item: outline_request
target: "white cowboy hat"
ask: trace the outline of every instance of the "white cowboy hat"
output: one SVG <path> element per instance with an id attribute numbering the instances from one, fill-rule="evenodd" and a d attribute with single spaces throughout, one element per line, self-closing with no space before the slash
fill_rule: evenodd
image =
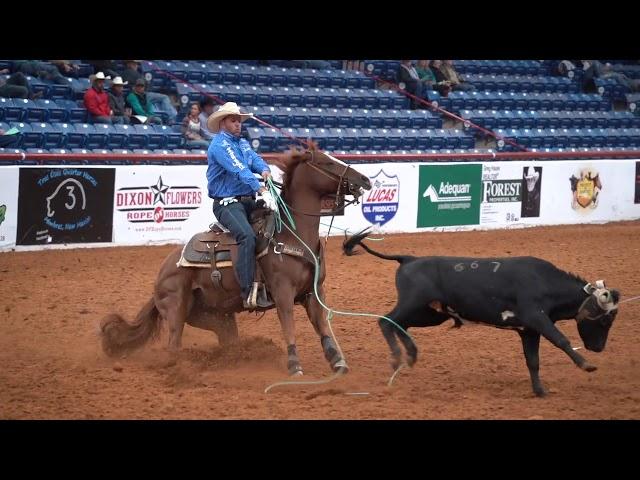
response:
<path id="1" fill-rule="evenodd" d="M 105 76 L 103 72 L 98 72 L 94 77 L 94 81 L 97 80 L 102 80 L 111 79 L 111 77 L 109 76 Z"/>
<path id="2" fill-rule="evenodd" d="M 118 76 L 113 79 L 112 85 L 126 85 L 129 83 L 127 82 L 123 82 L 122 78 L 119 76 Z"/>
<path id="3" fill-rule="evenodd" d="M 240 121 L 243 122 L 253 117 L 253 113 L 241 113 L 240 109 L 235 102 L 227 102 L 218 108 L 218 110 L 211 114 L 208 119 L 207 124 L 207 129 L 213 133 L 218 133 L 220 121 L 225 117 L 231 115 L 240 115 Z"/>

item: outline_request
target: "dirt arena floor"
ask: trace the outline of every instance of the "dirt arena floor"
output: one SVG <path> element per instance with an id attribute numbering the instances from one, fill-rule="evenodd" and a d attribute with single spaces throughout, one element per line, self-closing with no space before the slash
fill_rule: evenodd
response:
<path id="1" fill-rule="evenodd" d="M 237 315 L 241 338 L 235 346 L 221 350 L 213 333 L 186 326 L 182 351 L 176 364 L 168 361 L 165 333 L 160 340 L 125 358 L 109 359 L 101 352 L 96 325 L 104 315 L 116 311 L 131 320 L 150 295 L 159 266 L 173 246 L 0 253 L 0 419 L 640 419 L 640 300 L 621 305 L 604 353 L 579 351 L 599 369 L 592 374 L 579 370 L 562 351 L 541 340 L 541 379 L 551 394 L 542 400 L 533 396 L 518 334 L 474 324 L 451 330 L 452 321 L 437 327 L 410 330 L 420 348 L 417 366 L 401 371 L 391 388 L 386 385 L 391 373 L 388 349 L 373 318 L 336 315 L 332 325 L 352 371 L 324 385 L 279 386 L 264 394 L 265 387 L 286 379 L 285 350 L 276 313 Z M 640 294 L 640 221 L 602 225 L 553 227 L 503 231 L 393 235 L 371 246 L 387 253 L 478 256 L 535 255 L 592 281 L 603 278 L 609 286 L 621 289 L 624 299 Z M 339 310 L 386 314 L 395 303 L 394 274 L 397 264 L 366 255 L 345 258 L 341 253 L 341 237 L 328 240 L 327 305 Z M 331 377 L 318 340 L 301 307 L 296 307 L 299 355 L 308 381 Z M 573 320 L 557 323 L 575 346 L 582 346 Z"/>

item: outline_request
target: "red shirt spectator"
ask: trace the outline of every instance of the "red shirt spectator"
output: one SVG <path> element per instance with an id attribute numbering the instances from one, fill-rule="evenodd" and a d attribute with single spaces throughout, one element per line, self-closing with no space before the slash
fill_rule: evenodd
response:
<path id="1" fill-rule="evenodd" d="M 84 97 L 84 105 L 93 117 L 111 117 L 112 112 L 109 103 L 108 94 L 104 90 L 104 83 L 105 77 L 103 73 L 99 72 L 94 79 L 93 86 L 86 91 Z"/>

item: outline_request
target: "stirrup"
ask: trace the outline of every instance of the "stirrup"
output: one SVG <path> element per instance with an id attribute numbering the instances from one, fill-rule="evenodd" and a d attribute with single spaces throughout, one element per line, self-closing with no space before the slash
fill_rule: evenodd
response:
<path id="1" fill-rule="evenodd" d="M 249 294 L 247 298 L 243 299 L 243 306 L 250 310 L 254 310 L 258 308 L 262 309 L 266 309 L 271 307 L 275 304 L 268 299 L 266 294 L 266 290 L 262 284 L 258 282 L 253 282 L 252 287 Z"/>

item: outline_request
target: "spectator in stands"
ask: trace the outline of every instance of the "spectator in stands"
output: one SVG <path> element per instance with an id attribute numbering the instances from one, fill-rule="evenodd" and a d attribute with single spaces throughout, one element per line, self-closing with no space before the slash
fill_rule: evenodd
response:
<path id="1" fill-rule="evenodd" d="M 401 60 L 397 76 L 398 83 L 404 83 L 404 90 L 417 97 L 423 98 L 423 84 L 420 80 L 420 78 L 416 70 L 413 66 L 411 60 Z M 422 105 L 415 99 L 411 97 L 411 109 L 419 109 Z"/>
<path id="2" fill-rule="evenodd" d="M 442 60 L 432 60 L 431 65 L 431 69 L 436 79 L 436 84 L 441 86 L 441 95 L 446 97 L 451 90 L 451 84 L 449 80 L 445 76 L 442 70 Z"/>
<path id="3" fill-rule="evenodd" d="M 636 92 L 640 91 L 640 79 L 631 79 L 622 73 L 614 71 L 614 67 L 610 63 L 604 64 L 597 60 L 588 60 L 587 62 L 588 67 L 586 70 L 582 80 L 583 84 L 583 90 L 590 92 L 596 92 L 594 78 L 601 78 L 606 79 L 610 78 L 616 80 L 619 84 L 624 86 L 632 92 Z"/>
<path id="4" fill-rule="evenodd" d="M 438 82 L 433 71 L 429 66 L 429 60 L 419 60 L 415 68 L 420 80 L 423 84 L 423 90 L 427 99 L 429 90 L 436 90 L 441 96 L 447 96 L 451 89 L 449 83 L 446 81 L 442 81 Z"/>
<path id="5" fill-rule="evenodd" d="M 132 111 L 130 107 L 126 106 L 125 97 L 123 93 L 123 89 L 127 82 L 124 82 L 120 76 L 116 76 L 113 81 L 110 92 L 108 93 L 109 101 L 109 106 L 113 113 L 112 120 L 114 124 L 129 124 Z"/>
<path id="6" fill-rule="evenodd" d="M 197 147 L 207 149 L 210 143 L 201 136 L 201 128 L 202 124 L 200 116 L 201 111 L 200 108 L 199 103 L 195 102 L 191 104 L 191 105 L 189 114 L 185 116 L 182 125 L 182 132 L 186 139 L 186 144 L 191 147 Z"/>
<path id="7" fill-rule="evenodd" d="M 51 63 L 56 66 L 61 74 L 65 76 L 71 76 L 75 77 L 79 67 L 77 64 L 70 63 L 72 62 L 68 60 L 50 60 L 50 64 Z"/>
<path id="8" fill-rule="evenodd" d="M 99 72 L 93 77 L 92 86 L 84 93 L 84 104 L 89 113 L 89 119 L 94 123 L 98 123 L 113 124 L 113 112 L 109 105 L 109 99 L 107 94 L 104 89 L 104 83 L 106 79 L 110 79 L 110 77 L 106 77 L 103 72 Z"/>
<path id="9" fill-rule="evenodd" d="M 286 60 L 282 62 L 284 66 L 290 68 L 308 68 L 321 70 L 322 69 L 331 69 L 331 63 L 325 60 Z"/>
<path id="10" fill-rule="evenodd" d="M 152 104 L 148 96 L 145 92 L 146 86 L 146 82 L 143 78 L 139 78 L 135 83 L 134 89 L 129 94 L 126 98 L 127 102 L 132 109 L 132 114 L 130 118 L 132 124 L 142 123 L 149 124 L 162 124 L 160 117 L 154 115 L 155 112 Z"/>
<path id="11" fill-rule="evenodd" d="M 444 60 L 442 65 L 440 69 L 444 75 L 445 79 L 448 80 L 451 86 L 452 90 L 457 91 L 468 91 L 477 90 L 474 86 L 464 81 L 464 79 L 458 74 L 453 65 L 453 60 Z"/>
<path id="12" fill-rule="evenodd" d="M 114 60 L 83 60 L 88 64 L 94 67 L 95 72 L 101 71 L 115 79 L 117 77 L 121 75 L 116 71 L 116 66 Z"/>
<path id="13" fill-rule="evenodd" d="M 345 70 L 351 70 L 360 71 L 364 72 L 365 68 L 365 64 L 364 60 L 343 60 L 342 69 Z"/>
<path id="14" fill-rule="evenodd" d="M 33 93 L 30 85 L 24 74 L 20 72 L 15 72 L 5 81 L 0 78 L 0 97 L 15 98 L 36 99 L 42 96 L 43 92 Z M 0 73 L 3 73 L 9 70 L 2 70 Z"/>
<path id="15" fill-rule="evenodd" d="M 9 134 L 7 135 L 5 131 L 2 129 L 0 129 L 0 148 L 4 148 L 12 146 L 12 145 L 18 141 L 19 137 L 19 135 L 13 134 Z"/>
<path id="16" fill-rule="evenodd" d="M 155 92 L 146 92 L 147 97 L 159 110 L 168 114 L 169 118 L 169 123 L 176 123 L 177 111 L 171 102 L 170 98 L 167 95 Z M 139 79 L 145 79 L 139 69 L 140 60 L 125 60 L 126 69 L 122 74 L 122 78 L 130 84 L 134 86 Z"/>
<path id="17" fill-rule="evenodd" d="M 208 184 L 208 196 L 213 199 L 213 214 L 220 223 L 230 230 L 238 243 L 239 262 L 234 262 L 235 272 L 239 281 L 245 308 L 255 309 L 256 305 L 266 307 L 270 304 L 259 297 L 256 301 L 257 291 L 254 281 L 255 267 L 255 235 L 247 218 L 256 207 L 255 194 L 261 194 L 266 206 L 272 210 L 277 210 L 276 201 L 265 186 L 260 184 L 253 173 L 260 174 L 265 181 L 272 176 L 270 168 L 241 135 L 241 125 L 243 121 L 252 118 L 252 114 L 243 113 L 235 102 L 227 102 L 208 118 L 208 129 L 216 134 L 208 149 L 208 168 L 206 173 Z"/>
<path id="18" fill-rule="evenodd" d="M 568 73 L 579 68 L 585 70 L 586 70 L 583 66 L 582 60 L 562 60 L 556 66 L 555 70 L 552 70 L 552 73 L 565 77 L 568 76 Z"/>
<path id="19" fill-rule="evenodd" d="M 43 80 L 53 81 L 54 83 L 68 85 L 69 83 L 68 79 L 62 75 L 56 66 L 50 63 L 34 60 L 18 60 L 14 62 L 14 70 L 22 73 L 26 75 L 33 76 Z"/>
<path id="20" fill-rule="evenodd" d="M 216 103 L 214 101 L 211 97 L 205 97 L 200 100 L 200 104 L 199 104 L 201 112 L 199 115 L 201 125 L 201 129 L 200 134 L 202 138 L 208 141 L 212 139 L 214 134 L 208 130 L 207 126 L 207 122 L 210 115 L 215 111 L 215 107 Z"/>

